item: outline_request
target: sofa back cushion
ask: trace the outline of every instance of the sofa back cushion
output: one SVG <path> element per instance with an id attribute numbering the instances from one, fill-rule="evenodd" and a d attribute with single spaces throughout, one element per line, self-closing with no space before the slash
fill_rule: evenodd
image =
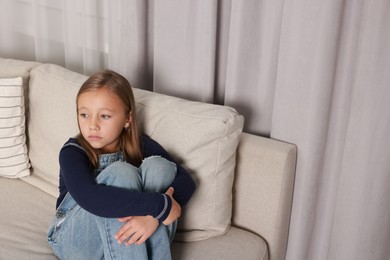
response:
<path id="1" fill-rule="evenodd" d="M 74 137 L 78 132 L 75 101 L 78 90 L 87 77 L 80 74 L 71 72 L 57 65 L 42 64 L 30 72 L 29 97 L 29 114 L 28 121 L 29 143 L 29 156 L 32 167 L 32 176 L 26 181 L 38 187 L 56 197 L 58 196 L 59 169 L 58 158 L 59 152 L 64 143 L 71 137 Z"/>
<path id="2" fill-rule="evenodd" d="M 183 210 L 176 236 L 176 240 L 189 241 L 199 240 L 222 234 L 229 228 L 232 208 L 232 187 L 234 175 L 236 149 L 238 144 L 243 125 L 243 117 L 232 108 L 190 101 L 133 88 L 135 96 L 141 127 L 143 131 L 158 142 L 180 163 L 188 170 L 197 184 L 197 189 L 193 197 Z M 61 147 L 69 137 L 75 136 L 78 132 L 75 100 L 78 89 L 87 77 L 55 65 L 45 64 L 35 68 L 31 73 L 30 90 L 30 113 L 28 127 L 30 138 L 29 146 L 33 175 L 28 181 L 55 196 L 58 195 L 58 179 L 59 173 L 58 154 Z"/>
<path id="3" fill-rule="evenodd" d="M 234 176 L 236 150 L 243 125 L 243 118 L 232 108 L 190 101 L 150 92 L 134 89 L 140 121 L 144 131 L 163 146 L 172 156 L 188 170 L 197 184 L 197 189 L 187 206 L 183 210 L 183 214 L 179 222 L 178 231 L 174 239 L 182 241 L 196 241 L 223 234 L 230 226 L 232 206 L 232 188 Z"/>

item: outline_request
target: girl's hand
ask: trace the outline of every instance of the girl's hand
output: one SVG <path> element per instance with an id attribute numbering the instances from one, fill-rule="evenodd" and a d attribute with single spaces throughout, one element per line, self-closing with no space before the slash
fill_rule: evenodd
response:
<path id="1" fill-rule="evenodd" d="M 170 197 L 172 202 L 172 206 L 169 214 L 167 218 L 162 222 L 164 225 L 168 225 L 172 223 L 181 216 L 181 207 L 176 201 L 173 197 L 174 189 L 171 187 L 170 187 L 165 194 L 169 196 Z"/>
<path id="2" fill-rule="evenodd" d="M 135 243 L 135 244 L 140 245 L 146 241 L 155 231 L 158 227 L 159 224 L 157 220 L 151 216 L 129 216 L 131 217 L 119 218 L 118 220 L 125 223 L 116 234 L 115 237 L 120 245 L 126 240 L 125 246 L 129 246 Z"/>

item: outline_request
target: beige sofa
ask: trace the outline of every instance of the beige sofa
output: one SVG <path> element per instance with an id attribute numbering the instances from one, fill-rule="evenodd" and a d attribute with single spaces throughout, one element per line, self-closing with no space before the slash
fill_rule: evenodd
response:
<path id="1" fill-rule="evenodd" d="M 193 197 L 184 209 L 172 248 L 174 259 L 284 259 L 286 251 L 296 158 L 296 149 L 294 145 L 242 132 L 243 118 L 233 108 L 190 101 L 137 89 L 134 90 L 143 131 L 159 142 L 190 172 L 197 184 L 197 189 Z M 66 140 L 78 132 L 75 114 L 75 96 L 79 87 L 87 77 L 56 65 L 7 59 L 0 59 L 0 91 L 0 156 L 0 241 L 0 259 L 56 259 L 47 243 L 46 234 L 48 226 L 55 211 L 55 202 L 58 191 L 58 151 Z M 11 110 L 4 108 L 11 101 L 20 102 L 18 117 L 10 116 Z M 8 90 L 18 86 L 18 77 L 22 77 L 22 84 L 17 88 L 20 95 L 11 94 Z"/>

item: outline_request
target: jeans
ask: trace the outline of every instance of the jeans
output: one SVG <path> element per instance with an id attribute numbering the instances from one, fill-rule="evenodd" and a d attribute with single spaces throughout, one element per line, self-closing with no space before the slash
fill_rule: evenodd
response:
<path id="1" fill-rule="evenodd" d="M 105 218 L 97 216 L 79 207 L 70 194 L 68 193 L 58 208 L 48 231 L 48 241 L 56 255 L 61 259 L 84 259 L 113 259 L 171 259 L 170 245 L 176 230 L 176 222 L 167 226 L 160 224 L 156 230 L 148 240 L 141 245 L 137 245 L 125 246 L 124 243 L 118 244 L 114 236 L 123 224 L 115 218 Z M 100 167 L 96 172 L 97 176 L 96 179 L 98 183 L 139 191 L 153 191 L 164 192 L 174 180 L 176 173 L 176 165 L 173 163 L 161 157 L 153 156 L 145 159 L 139 168 L 137 168 L 125 162 L 116 160 L 122 155 L 114 154 L 102 155 L 100 159 Z"/>

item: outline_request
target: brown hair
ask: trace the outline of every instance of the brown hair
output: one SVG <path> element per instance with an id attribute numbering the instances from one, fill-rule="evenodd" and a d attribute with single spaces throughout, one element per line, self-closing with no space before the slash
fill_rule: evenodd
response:
<path id="1" fill-rule="evenodd" d="M 136 116 L 136 109 L 134 95 L 130 83 L 122 75 L 110 70 L 103 70 L 105 71 L 98 72 L 89 77 L 83 84 L 79 90 L 76 100 L 76 105 L 78 104 L 78 100 L 81 94 L 90 91 L 105 87 L 117 95 L 125 106 L 125 112 L 127 115 L 131 112 L 132 120 L 129 128 L 124 128 L 121 134 L 119 144 L 120 148 L 127 162 L 131 163 L 137 167 L 141 164 L 143 157 L 141 135 Z M 76 137 L 81 146 L 85 149 L 91 163 L 94 168 L 98 168 L 100 151 L 95 149 L 85 140 L 81 133 Z"/>

